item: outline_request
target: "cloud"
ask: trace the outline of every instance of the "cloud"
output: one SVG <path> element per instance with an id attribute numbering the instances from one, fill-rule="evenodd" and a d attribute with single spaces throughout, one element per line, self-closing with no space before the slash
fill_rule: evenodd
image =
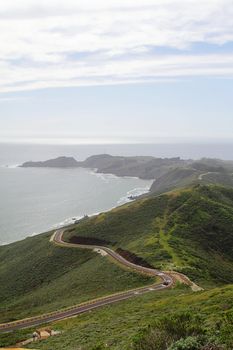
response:
<path id="1" fill-rule="evenodd" d="M 233 42 L 233 4 L 231 0 L 140 0 L 136 2 L 131 0 L 95 0 L 68 0 L 64 1 L 58 0 L 10 0 L 0 5 L 0 29 L 1 35 L 0 58 L 0 92 L 13 91 L 63 86 L 76 86 L 106 84 L 132 83 L 150 81 L 158 81 L 189 76 L 214 76 L 233 77 L 233 53 L 219 53 L 218 48 L 225 44 Z M 193 48 L 195 43 L 212 44 L 216 49 L 214 53 L 196 52 Z M 167 52 L 168 48 L 176 50 L 176 54 Z"/>

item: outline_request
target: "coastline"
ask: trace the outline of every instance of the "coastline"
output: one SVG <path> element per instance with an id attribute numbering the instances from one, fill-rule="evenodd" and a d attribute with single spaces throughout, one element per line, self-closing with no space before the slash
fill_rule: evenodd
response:
<path id="1" fill-rule="evenodd" d="M 149 193 L 151 185 L 154 180 L 146 180 L 151 183 L 144 187 L 136 187 L 128 191 L 116 201 L 116 205 L 110 207 L 106 210 L 100 211 L 96 211 L 87 215 L 90 217 L 103 213 L 110 211 L 127 203 L 134 201 L 135 200 L 128 197 L 137 197 L 143 194 Z M 42 234 L 47 232 L 73 224 L 76 220 L 80 220 L 85 215 L 76 215 L 78 216 L 73 215 L 64 219 L 63 221 L 57 222 L 49 226 L 41 231 L 29 233 L 23 237 L 15 240 L 2 242 L 0 243 L 0 247 L 3 246 L 9 245 L 16 242 L 21 241 L 27 238 Z M 124 176 L 119 176 L 114 174 L 108 173 L 103 173 L 97 172 L 95 168 L 85 168 L 79 167 L 86 171 L 90 174 L 96 176 L 100 178 L 104 181 L 108 181 L 108 179 L 120 178 L 125 179 L 131 179 L 144 180 L 138 177 Z M 1 166 L 7 169 L 12 169 L 21 168 L 16 165 Z"/>

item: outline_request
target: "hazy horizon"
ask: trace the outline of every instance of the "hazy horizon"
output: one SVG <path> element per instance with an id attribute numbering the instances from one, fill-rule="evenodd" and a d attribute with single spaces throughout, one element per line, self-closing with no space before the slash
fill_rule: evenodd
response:
<path id="1" fill-rule="evenodd" d="M 0 144 L 7 144 L 36 145 L 51 145 L 58 146 L 65 145 L 63 146 L 76 145 L 138 145 L 150 145 L 177 144 L 184 145 L 188 144 L 201 145 L 210 145 L 214 144 L 215 145 L 219 144 L 220 145 L 233 144 L 233 139 L 204 138 L 200 139 L 184 138 L 163 138 L 155 139 L 148 140 L 148 138 L 132 138 L 105 138 L 82 138 L 76 137 L 78 138 L 24 138 L 0 139 Z"/>
<path id="2" fill-rule="evenodd" d="M 151 144 L 147 143 L 129 144 L 122 144 L 118 143 L 112 144 L 50 144 L 5 143 L 0 144 L 0 167 L 10 166 L 14 166 L 30 160 L 38 161 L 41 160 L 46 160 L 59 157 L 60 156 L 71 156 L 78 160 L 84 160 L 90 156 L 101 154 L 109 154 L 113 156 L 153 156 L 159 158 L 168 158 L 179 157 L 185 159 L 216 158 L 226 160 L 233 160 L 233 143 L 157 143 Z"/>

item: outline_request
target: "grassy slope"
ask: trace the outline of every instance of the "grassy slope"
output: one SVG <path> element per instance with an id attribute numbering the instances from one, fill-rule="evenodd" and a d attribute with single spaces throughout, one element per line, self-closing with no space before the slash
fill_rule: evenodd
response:
<path id="1" fill-rule="evenodd" d="M 156 178 L 151 187 L 150 191 L 155 194 L 159 194 L 176 189 L 179 189 L 196 184 L 217 184 L 225 186 L 229 186 L 233 187 L 233 163 L 231 162 L 214 159 L 203 159 L 186 165 L 186 167 L 172 168 L 165 173 L 160 176 Z"/>
<path id="2" fill-rule="evenodd" d="M 198 186 L 189 189 L 140 200 L 84 221 L 68 231 L 66 237 L 79 236 L 95 237 L 109 241 L 110 246 L 126 249 L 142 257 L 155 266 L 166 268 L 173 268 L 184 272 L 204 286 L 222 285 L 233 282 L 233 253 L 232 249 L 233 231 L 233 190 L 216 186 Z M 78 349 L 92 349 L 98 343 L 106 344 L 109 349 L 129 349 L 133 338 L 141 328 L 150 324 L 163 315 L 171 315 L 177 312 L 189 310 L 202 318 L 201 324 L 214 330 L 217 335 L 217 327 L 222 324 L 225 313 L 233 320 L 233 286 L 231 285 L 193 294 L 189 289 L 182 287 L 157 293 L 152 293 L 94 311 L 76 318 L 57 323 L 54 327 L 65 331 L 62 335 L 37 344 L 37 348 L 47 350 L 54 348 L 71 350 Z M 61 302 L 60 296 L 56 296 L 57 286 L 65 289 L 65 282 L 58 283 L 60 277 L 57 277 L 62 269 L 62 277 L 70 283 L 75 280 L 71 277 L 73 272 L 78 280 L 77 284 L 61 291 L 68 303 L 74 299 L 77 290 L 77 298 L 83 298 L 83 289 L 89 285 L 91 289 L 88 294 L 92 293 L 96 282 L 94 278 L 102 276 L 104 282 L 108 272 L 111 283 L 107 283 L 109 289 L 112 282 L 112 266 L 119 272 L 118 267 L 110 264 L 106 270 L 98 263 L 103 261 L 101 257 L 92 258 L 87 251 L 71 250 L 55 247 L 48 243 L 48 234 L 36 237 L 38 242 L 31 238 L 0 250 L 0 257 L 10 268 L 8 274 L 14 277 L 13 269 L 18 269 L 22 256 L 17 258 L 18 249 L 25 252 L 25 260 L 23 264 L 26 275 L 30 275 L 26 260 L 31 258 L 32 266 L 36 265 L 40 272 L 36 282 L 39 286 L 43 280 L 42 289 L 48 287 L 42 298 L 44 302 L 46 293 L 51 291 L 50 298 L 55 293 L 57 303 Z M 138 283 L 142 282 L 141 278 L 131 274 L 130 279 L 120 278 L 121 286 L 128 284 L 128 280 Z M 32 292 L 33 284 L 25 299 L 29 308 L 28 298 Z M 6 302 L 13 306 L 13 299 L 10 295 Z M 87 265 L 95 258 L 93 270 Z M 224 337 L 233 342 L 230 335 L 233 330 Z M 82 278 L 86 278 L 85 283 L 79 289 Z M 9 335 L 0 337 L 2 344 L 4 338 L 9 340 Z M 41 289 L 36 289 L 38 298 L 41 294 Z M 101 284 L 100 294 L 106 291 Z M 50 299 L 47 307 L 54 307 Z M 21 338 L 22 331 L 14 335 Z M 13 286 L 12 277 L 8 282 Z M 20 300 L 20 309 L 22 314 L 22 304 Z M 41 304 L 36 310 L 42 309 Z M 34 281 L 31 274 L 30 281 Z M 16 298 L 21 294 L 17 292 Z M 233 346 L 232 342 L 228 350 Z"/>
<path id="3" fill-rule="evenodd" d="M 87 250 L 61 248 L 56 246 L 49 242 L 51 232 L 33 237 L 5 246 L 0 247 L 0 322 L 12 320 L 35 314 L 47 312 L 71 305 L 100 296 L 110 294 L 120 290 L 136 287 L 152 281 L 150 278 L 126 271 L 111 262 L 106 258 Z"/>
<path id="4" fill-rule="evenodd" d="M 76 236 L 96 237 L 108 241 L 110 246 L 123 248 L 137 254 L 155 266 L 180 270 L 186 273 L 204 286 L 220 285 L 233 281 L 233 254 L 232 250 L 233 230 L 233 190 L 216 186 L 198 186 L 190 189 L 141 200 L 87 220 L 70 229 L 67 233 L 67 239 Z M 0 296 L 5 300 L 2 308 L 6 313 L 1 313 L 2 318 L 28 314 L 23 309 L 34 306 L 31 311 L 35 312 L 52 309 L 61 305 L 61 296 L 64 296 L 64 306 L 74 302 L 83 300 L 115 290 L 140 284 L 143 278 L 125 271 L 88 251 L 55 247 L 48 242 L 49 233 L 16 243 L 0 249 L 0 275 L 5 284 Z M 65 331 L 61 335 L 36 344 L 37 348 L 48 350 L 56 348 L 71 350 L 77 349 L 87 350 L 94 348 L 98 343 L 107 344 L 107 348 L 115 350 L 131 348 L 132 338 L 144 327 L 153 323 L 162 316 L 189 311 L 194 315 L 201 317 L 201 325 L 208 330 L 212 329 L 221 341 L 228 343 L 227 349 L 233 348 L 232 332 L 226 334 L 227 328 L 220 329 L 226 314 L 233 320 L 233 286 L 229 285 L 193 294 L 186 286 L 161 292 L 152 293 L 94 311 L 75 318 L 56 323 L 53 327 Z M 13 341 L 11 335 L 0 335 L 0 345 L 11 344 L 31 331 L 15 332 Z M 6 295 L 9 290 L 12 292 L 6 300 Z M 29 286 L 24 295 L 25 285 Z M 84 288 L 87 293 L 83 295 Z M 96 291 L 97 282 L 99 289 Z"/>
<path id="5" fill-rule="evenodd" d="M 233 190 L 228 188 L 213 186 L 197 186 L 190 189 L 166 194 L 160 196 L 143 199 L 116 209 L 110 212 L 92 218 L 79 224 L 67 233 L 66 240 L 74 236 L 83 236 L 96 237 L 109 241 L 113 247 L 121 247 L 147 260 L 147 262 L 159 268 L 168 269 L 172 268 L 186 273 L 192 278 L 204 286 L 219 283 L 233 283 L 233 253 L 232 249 L 233 233 Z"/>
<path id="6" fill-rule="evenodd" d="M 226 314 L 233 320 L 233 285 L 228 285 L 230 286 L 218 288 L 208 291 L 193 293 L 186 289 L 177 289 L 160 292 L 152 293 L 110 306 L 104 307 L 87 314 L 81 315 L 76 318 L 64 320 L 53 325 L 53 329 L 58 329 L 64 331 L 61 335 L 36 344 L 37 348 L 43 350 L 55 349 L 60 350 L 64 349 L 69 350 L 93 350 L 97 344 L 106 344 L 104 348 L 114 350 L 122 350 L 131 349 L 132 340 L 139 331 L 150 324 L 152 325 L 158 319 L 167 315 L 171 316 L 178 312 L 185 312 L 190 311 L 194 316 L 197 315 L 203 319 L 201 323 L 203 327 L 210 328 L 217 334 L 216 325 L 221 323 Z M 233 341 L 231 333 L 226 335 L 229 343 Z M 32 345 L 29 347 L 34 348 L 35 346 Z M 20 331 L 17 336 L 20 337 Z"/>
<path id="7" fill-rule="evenodd" d="M 189 185 L 190 185 L 198 180 L 198 176 L 202 173 L 199 171 L 190 167 L 188 168 L 178 168 L 172 169 L 155 180 L 152 185 L 150 191 L 155 194 L 159 194 L 178 188 L 183 188 Z"/>

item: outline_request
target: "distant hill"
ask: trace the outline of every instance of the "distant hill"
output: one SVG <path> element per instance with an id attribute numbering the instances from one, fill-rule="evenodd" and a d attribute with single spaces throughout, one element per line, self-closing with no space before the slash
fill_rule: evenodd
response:
<path id="1" fill-rule="evenodd" d="M 144 179 L 154 179 L 161 175 L 165 173 L 172 168 L 181 167 L 190 162 L 186 161 L 180 159 L 179 157 L 175 158 L 158 158 L 141 156 L 135 157 L 129 157 L 113 156 L 105 154 L 101 154 L 99 155 L 92 156 L 83 161 L 79 161 L 79 162 L 72 157 L 57 157 L 59 158 L 43 161 L 35 162 L 31 161 L 23 163 L 20 167 L 56 167 L 61 168 L 74 167 L 92 168 L 96 169 L 98 173 L 110 173 L 119 176 L 131 176 L 138 177 Z"/>
<path id="2" fill-rule="evenodd" d="M 78 162 L 72 157 L 68 157 L 62 156 L 57 158 L 44 161 L 30 161 L 26 162 L 19 166 L 22 167 L 26 168 L 29 167 L 44 167 L 69 168 L 76 167 L 78 166 Z"/>
<path id="3" fill-rule="evenodd" d="M 157 158 L 146 156 L 125 157 L 121 156 L 114 156 L 103 154 L 89 157 L 84 162 L 80 162 L 79 165 L 83 167 L 92 168 L 96 168 L 97 172 L 104 173 L 109 173 L 114 174 L 118 176 L 133 176 L 138 177 L 144 179 L 154 179 L 161 175 L 165 173 L 170 169 L 176 167 L 181 167 L 188 163 L 188 161 L 183 160 L 178 157 L 174 158 Z"/>
<path id="4" fill-rule="evenodd" d="M 189 160 L 183 160 L 178 157 L 172 158 L 157 158 L 146 156 L 122 157 L 124 156 L 113 156 L 106 154 L 101 154 L 89 157 L 83 161 L 78 161 L 72 157 L 59 157 L 55 159 L 35 162 L 31 161 L 23 163 L 20 167 L 41 167 L 74 168 L 81 167 L 94 169 L 99 173 L 108 173 L 120 176 L 131 176 L 138 177 L 142 179 L 153 179 L 154 181 L 150 190 L 150 194 L 158 194 L 176 189 L 180 189 L 190 185 L 199 183 L 206 184 L 217 184 L 233 186 L 233 162 L 216 159 L 212 159 L 204 158 L 197 161 Z"/>
<path id="5" fill-rule="evenodd" d="M 150 194 L 158 194 L 176 189 L 180 189 L 191 185 L 198 184 L 217 184 L 227 186 L 233 186 L 233 161 L 225 161 L 213 159 L 204 158 L 198 161 L 194 161 L 187 165 L 183 167 L 173 168 L 160 176 L 153 183 L 150 190 Z"/>
<path id="6" fill-rule="evenodd" d="M 150 189 L 150 193 L 154 193 L 158 194 L 179 188 L 182 188 L 189 185 L 193 183 L 197 180 L 197 176 L 200 174 L 196 170 L 190 167 L 188 168 L 176 168 L 169 171 L 164 174 L 154 181 Z"/>

